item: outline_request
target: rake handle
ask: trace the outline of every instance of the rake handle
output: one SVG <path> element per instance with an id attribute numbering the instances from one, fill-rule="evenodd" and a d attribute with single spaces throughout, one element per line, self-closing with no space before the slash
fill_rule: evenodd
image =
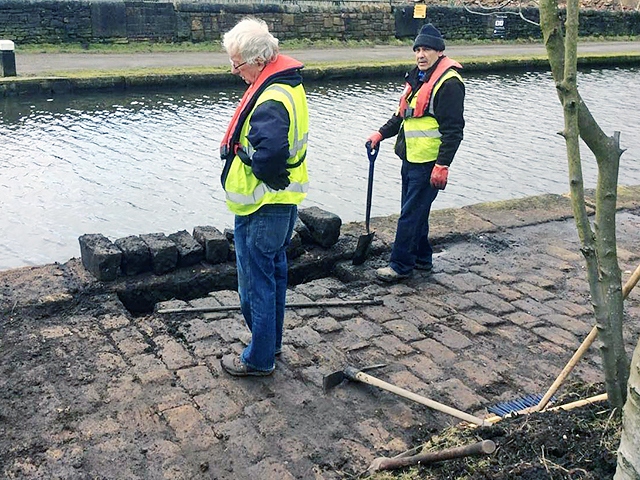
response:
<path id="1" fill-rule="evenodd" d="M 563 369 L 554 382 L 537 405 L 531 408 L 530 412 L 536 412 L 544 409 L 551 398 L 580 360 L 584 354 L 594 342 L 598 333 L 597 327 L 594 326 L 570 360 Z"/>
<path id="2" fill-rule="evenodd" d="M 391 384 L 372 376 L 362 372 L 352 367 L 347 367 L 344 372 L 347 378 L 374 386 L 398 395 L 428 407 L 453 416 L 468 422 L 481 426 L 488 426 L 489 424 L 480 418 L 445 405 L 430 399 Z"/>
<path id="3" fill-rule="evenodd" d="M 594 326 L 582 343 L 551 386 L 537 405 L 529 411 L 535 412 L 543 410 L 549 401 L 579 361 L 595 340 L 598 333 L 597 326 Z M 630 292 L 636 285 L 640 279 L 640 264 L 622 288 L 623 299 L 626 299 Z"/>
<path id="4" fill-rule="evenodd" d="M 640 265 L 639 265 L 625 284 L 622 289 L 623 298 L 627 299 L 626 298 L 630 292 L 640 280 Z"/>

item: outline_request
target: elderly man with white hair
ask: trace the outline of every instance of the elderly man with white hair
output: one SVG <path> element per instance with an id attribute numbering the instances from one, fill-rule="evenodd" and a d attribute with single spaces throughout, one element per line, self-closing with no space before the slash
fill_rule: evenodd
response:
<path id="1" fill-rule="evenodd" d="M 275 368 L 275 357 L 281 352 L 287 284 L 287 250 L 297 216 L 297 207 L 307 195 L 308 179 L 306 159 L 308 130 L 307 100 L 300 71 L 304 66 L 297 60 L 279 53 L 278 41 L 269 31 L 265 21 L 253 18 L 245 18 L 223 36 L 223 45 L 229 56 L 232 73 L 239 76 L 249 85 L 231 120 L 221 144 L 221 157 L 225 163 L 221 177 L 228 207 L 235 215 L 234 239 L 241 310 L 252 335 L 250 343 L 240 355 L 232 354 L 223 357 L 220 364 L 229 374 L 237 376 L 262 376 L 271 374 Z"/>

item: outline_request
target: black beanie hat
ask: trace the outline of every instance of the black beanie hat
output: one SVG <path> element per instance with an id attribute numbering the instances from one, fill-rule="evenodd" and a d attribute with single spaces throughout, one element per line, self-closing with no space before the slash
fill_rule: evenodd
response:
<path id="1" fill-rule="evenodd" d="M 422 26 L 419 33 L 416 37 L 413 46 L 414 52 L 419 47 L 426 47 L 438 51 L 445 51 L 445 44 L 442 36 L 439 30 L 430 23 L 429 23 Z"/>

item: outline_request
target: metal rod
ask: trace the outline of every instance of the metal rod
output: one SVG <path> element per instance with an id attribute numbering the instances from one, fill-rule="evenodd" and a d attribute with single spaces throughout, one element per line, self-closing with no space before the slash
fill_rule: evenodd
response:
<path id="1" fill-rule="evenodd" d="M 383 300 L 347 300 L 343 301 L 309 302 L 287 303 L 285 308 L 311 308 L 324 307 L 322 308 L 337 307 L 379 305 L 383 304 Z M 159 309 L 156 313 L 164 314 L 177 313 L 208 313 L 229 311 L 236 310 L 240 310 L 240 305 L 221 305 L 223 306 L 199 307 L 192 307 L 165 309 Z"/>

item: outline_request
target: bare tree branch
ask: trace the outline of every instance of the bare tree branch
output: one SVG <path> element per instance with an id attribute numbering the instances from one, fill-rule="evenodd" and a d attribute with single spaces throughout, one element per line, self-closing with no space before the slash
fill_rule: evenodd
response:
<path id="1" fill-rule="evenodd" d="M 502 4 L 498 5 L 494 7 L 484 7 L 484 6 L 475 4 L 474 7 L 479 8 L 483 10 L 487 10 L 487 12 L 477 11 L 471 10 L 467 4 L 463 0 L 461 3 L 462 7 L 469 13 L 476 15 L 486 16 L 495 15 L 496 12 L 507 15 L 515 15 L 520 17 L 524 21 L 536 26 L 539 26 L 540 24 L 532 20 L 526 18 L 522 12 L 522 2 L 519 2 L 518 11 L 519 12 L 515 12 L 500 10 L 511 2 L 511 0 L 508 0 Z"/>

